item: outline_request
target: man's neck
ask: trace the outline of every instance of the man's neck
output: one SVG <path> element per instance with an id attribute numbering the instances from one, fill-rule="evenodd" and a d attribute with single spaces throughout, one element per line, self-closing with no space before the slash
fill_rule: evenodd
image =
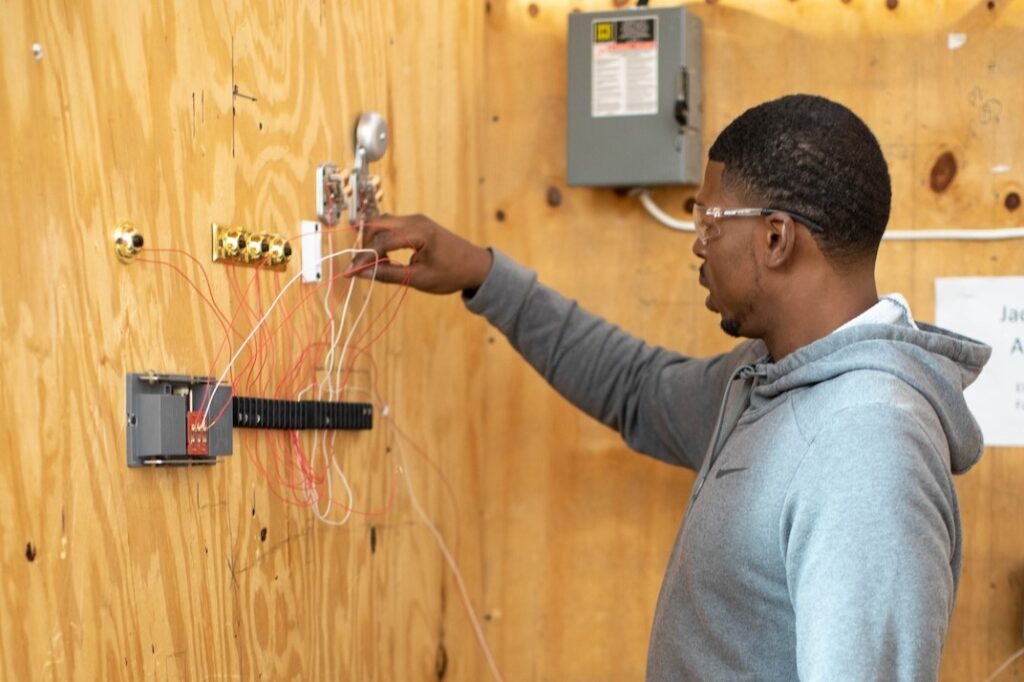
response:
<path id="1" fill-rule="evenodd" d="M 838 287 L 836 281 L 819 281 L 810 286 L 801 287 L 799 292 L 792 292 L 781 300 L 771 319 L 770 328 L 763 338 L 772 357 L 779 360 L 798 349 L 828 335 L 878 302 L 877 289 L 872 276 L 855 279 L 844 279 Z"/>

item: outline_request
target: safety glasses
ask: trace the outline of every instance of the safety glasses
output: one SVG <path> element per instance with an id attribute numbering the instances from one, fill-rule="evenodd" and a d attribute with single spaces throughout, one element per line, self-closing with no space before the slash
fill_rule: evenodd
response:
<path id="1" fill-rule="evenodd" d="M 823 228 L 817 223 L 798 213 L 784 209 L 774 208 L 724 208 L 716 206 L 705 206 L 698 204 L 693 205 L 693 220 L 696 233 L 703 245 L 721 233 L 720 221 L 725 218 L 767 216 L 777 212 L 783 212 L 789 215 L 796 221 L 817 232 L 824 232 Z"/>

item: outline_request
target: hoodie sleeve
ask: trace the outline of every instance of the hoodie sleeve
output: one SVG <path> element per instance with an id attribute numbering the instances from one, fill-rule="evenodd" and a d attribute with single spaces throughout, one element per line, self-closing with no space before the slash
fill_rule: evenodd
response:
<path id="1" fill-rule="evenodd" d="M 937 680 L 942 647 L 955 597 L 954 549 L 958 541 L 955 493 L 949 472 L 949 455 L 935 447 L 922 424 L 909 413 L 889 405 L 865 405 L 841 411 L 813 440 L 791 484 L 784 505 L 780 531 L 789 591 L 795 613 L 798 669 L 800 680 Z"/>
<path id="2" fill-rule="evenodd" d="M 618 431 L 631 448 L 672 464 L 698 470 L 715 423 L 717 406 L 735 367 L 752 352 L 745 343 L 732 353 L 704 360 L 691 359 L 662 348 L 650 346 L 603 319 L 581 309 L 577 303 L 538 283 L 536 275 L 495 250 L 492 270 L 481 288 L 464 298 L 469 309 L 483 316 L 507 337 L 513 347 L 565 398 L 594 418 Z"/>

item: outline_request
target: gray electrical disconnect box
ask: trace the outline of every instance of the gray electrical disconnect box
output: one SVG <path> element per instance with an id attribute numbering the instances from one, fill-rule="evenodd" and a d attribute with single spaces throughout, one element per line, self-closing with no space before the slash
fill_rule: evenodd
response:
<path id="1" fill-rule="evenodd" d="M 699 20 L 683 8 L 640 9 L 570 14 L 568 37 L 568 184 L 576 186 L 613 186 L 624 187 L 676 184 L 699 185 L 702 166 L 701 29 Z"/>
<path id="2" fill-rule="evenodd" d="M 213 390 L 214 378 L 183 375 L 149 373 L 130 373 L 126 374 L 127 467 L 211 465 L 221 456 L 232 455 L 232 398 L 230 386 L 220 386 Z M 208 412 L 209 427 L 198 428 L 198 422 L 203 421 L 203 412 Z M 189 415 L 193 415 L 194 424 L 190 422 Z"/>

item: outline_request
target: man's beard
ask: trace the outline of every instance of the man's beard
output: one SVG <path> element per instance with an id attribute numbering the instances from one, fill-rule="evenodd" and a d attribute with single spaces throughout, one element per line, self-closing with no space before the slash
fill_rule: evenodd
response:
<path id="1" fill-rule="evenodd" d="M 752 330 L 748 328 L 745 334 L 742 329 L 754 316 L 754 307 L 752 303 L 748 302 L 741 306 L 740 311 L 730 316 L 723 315 L 720 325 L 723 331 L 728 335 L 734 337 L 752 337 L 751 332 Z"/>
<path id="2" fill-rule="evenodd" d="M 734 337 L 740 337 L 741 321 L 735 317 L 724 318 L 724 316 L 720 324 L 723 331 L 728 335 Z"/>

